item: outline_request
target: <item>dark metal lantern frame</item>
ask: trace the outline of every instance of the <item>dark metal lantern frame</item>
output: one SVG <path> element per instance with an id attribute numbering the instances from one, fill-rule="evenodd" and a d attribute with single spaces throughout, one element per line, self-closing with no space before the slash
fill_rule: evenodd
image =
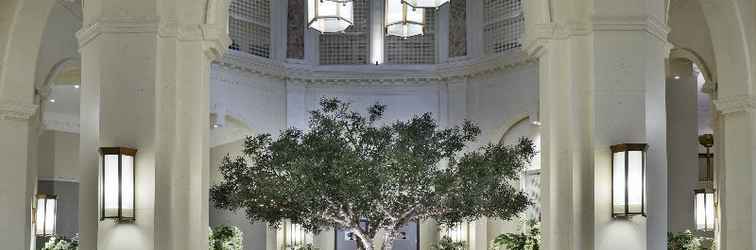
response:
<path id="1" fill-rule="evenodd" d="M 638 143 L 627 143 L 623 144 L 619 144 L 610 146 L 612 163 L 611 168 L 612 187 L 611 194 L 611 207 L 612 217 L 617 218 L 629 217 L 635 215 L 647 216 L 646 205 L 646 155 L 648 147 L 648 144 Z M 640 151 L 642 156 L 641 162 L 642 164 L 641 168 L 642 170 L 641 179 L 642 183 L 641 200 L 641 207 L 640 211 L 630 211 L 629 192 L 629 151 Z M 624 184 L 624 212 L 614 212 L 614 173 L 615 169 L 614 154 L 617 153 L 624 153 Z"/>
<path id="2" fill-rule="evenodd" d="M 135 149 L 123 147 L 100 147 L 101 159 L 101 173 L 102 177 L 101 182 L 101 207 L 100 220 L 102 221 L 106 219 L 114 219 L 120 223 L 127 223 L 134 222 L 136 218 L 136 185 L 135 181 L 136 171 L 136 156 L 137 150 Z M 107 216 L 105 210 L 105 201 L 106 195 L 105 189 L 106 167 L 105 163 L 106 155 L 118 155 L 118 210 L 116 216 Z M 128 181 L 132 182 L 132 212 L 131 216 L 124 216 L 123 211 L 123 182 Z M 123 156 L 125 155 L 133 157 L 132 168 L 132 179 L 130 180 L 123 180 Z"/>

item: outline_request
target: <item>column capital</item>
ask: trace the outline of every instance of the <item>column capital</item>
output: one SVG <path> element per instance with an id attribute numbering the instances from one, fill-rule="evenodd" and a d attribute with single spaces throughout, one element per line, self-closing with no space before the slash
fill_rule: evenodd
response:
<path id="1" fill-rule="evenodd" d="M 203 41 L 207 42 L 206 49 L 206 54 L 213 60 L 219 58 L 231 42 L 224 24 L 183 24 L 176 20 L 162 20 L 158 17 L 119 17 L 115 18 L 101 18 L 80 30 L 76 33 L 79 43 L 80 49 L 85 47 L 93 40 L 101 34 L 110 33 L 154 33 L 163 38 L 175 38 L 180 41 Z"/>
<path id="2" fill-rule="evenodd" d="M 24 121 L 28 120 L 36 113 L 39 106 L 35 104 L 23 102 L 21 101 L 3 98 L 0 98 L 0 120 L 19 120 Z"/>
<path id="3" fill-rule="evenodd" d="M 745 94 L 743 95 L 737 95 L 728 97 L 720 98 L 714 102 L 716 109 L 724 115 L 734 114 L 740 112 L 750 112 L 756 109 L 756 95 L 749 95 Z"/>

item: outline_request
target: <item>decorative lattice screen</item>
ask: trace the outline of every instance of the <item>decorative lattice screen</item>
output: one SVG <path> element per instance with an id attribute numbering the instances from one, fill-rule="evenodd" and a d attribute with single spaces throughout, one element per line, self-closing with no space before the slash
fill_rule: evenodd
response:
<path id="1" fill-rule="evenodd" d="M 370 12 L 369 10 L 370 0 L 353 0 L 353 7 L 354 24 L 342 33 L 324 33 L 319 36 L 319 50 L 320 64 L 326 65 L 343 64 L 367 64 L 369 59 L 369 18 Z"/>
<path id="2" fill-rule="evenodd" d="M 484 0 L 484 26 L 483 30 L 485 47 L 486 54 L 499 53 L 505 52 L 517 48 L 521 47 L 520 39 L 524 31 L 524 18 L 522 6 L 522 0 Z"/>
<path id="3" fill-rule="evenodd" d="M 229 20 L 229 34 L 232 40 L 232 44 L 229 49 L 241 51 L 257 56 L 269 58 L 271 47 L 270 24 L 270 0 L 233 0 L 230 5 Z"/>
<path id="4" fill-rule="evenodd" d="M 407 38 L 403 38 L 394 36 L 386 36 L 384 42 L 385 63 L 390 64 L 432 64 L 436 62 L 436 43 L 435 39 L 436 23 L 436 11 L 433 9 L 425 9 L 425 19 L 424 34 Z"/>
<path id="5" fill-rule="evenodd" d="M 305 21 L 305 0 L 288 0 L 287 46 L 287 58 L 300 59 L 304 59 L 305 47 L 304 35 L 306 26 Z"/>
<path id="6" fill-rule="evenodd" d="M 449 57 L 458 57 L 467 55 L 467 47 L 466 24 L 467 26 L 466 17 L 466 0 L 452 0 L 450 3 L 449 26 Z"/>

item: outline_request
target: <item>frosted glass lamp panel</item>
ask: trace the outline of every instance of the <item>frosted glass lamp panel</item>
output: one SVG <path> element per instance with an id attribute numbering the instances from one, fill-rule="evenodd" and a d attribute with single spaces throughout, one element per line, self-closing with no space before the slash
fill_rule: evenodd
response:
<path id="1" fill-rule="evenodd" d="M 612 172 L 613 176 L 612 200 L 613 208 L 613 213 L 617 214 L 620 213 L 625 213 L 625 195 L 626 189 L 625 180 L 625 152 L 618 152 L 613 154 L 613 168 Z"/>
<path id="2" fill-rule="evenodd" d="M 643 174 L 644 176 L 643 163 L 643 151 L 628 151 L 627 185 L 628 205 L 630 213 L 643 213 L 644 187 L 644 181 Z"/>
<path id="3" fill-rule="evenodd" d="M 338 2 L 326 0 L 309 0 L 308 5 L 308 19 L 309 27 L 324 33 L 328 33 L 341 32 L 345 30 L 353 24 L 353 2 Z"/>
<path id="4" fill-rule="evenodd" d="M 122 155 L 122 164 L 123 164 L 121 172 L 123 182 L 121 186 L 122 217 L 134 217 L 134 157 L 127 155 Z"/>
<path id="5" fill-rule="evenodd" d="M 46 199 L 45 209 L 44 224 L 44 234 L 47 235 L 51 235 L 55 234 L 56 220 L 56 199 Z"/>
<path id="6" fill-rule="evenodd" d="M 118 217 L 119 199 L 119 175 L 118 171 L 119 167 L 119 156 L 111 154 L 109 155 L 105 155 L 104 164 L 103 174 L 104 178 L 103 182 L 104 214 L 105 217 Z"/>
<path id="7" fill-rule="evenodd" d="M 37 201 L 36 217 L 35 234 L 39 235 L 43 235 L 44 233 L 44 229 L 45 223 L 44 219 L 45 211 L 45 199 L 43 198 L 38 198 Z"/>

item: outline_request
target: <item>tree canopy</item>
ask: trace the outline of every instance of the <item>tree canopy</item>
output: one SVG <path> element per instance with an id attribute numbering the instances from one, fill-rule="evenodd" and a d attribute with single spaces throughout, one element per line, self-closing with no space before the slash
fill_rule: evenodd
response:
<path id="1" fill-rule="evenodd" d="M 386 106 L 378 104 L 369 107 L 366 115 L 353 111 L 349 103 L 332 98 L 320 100 L 320 110 L 310 111 L 309 129 L 290 128 L 283 130 L 277 138 L 264 134 L 246 138 L 241 155 L 236 157 L 226 156 L 219 167 L 224 180 L 211 188 L 211 199 L 216 207 L 231 210 L 243 209 L 250 221 L 263 221 L 275 226 L 283 220 L 289 220 L 313 231 L 328 228 L 351 230 L 359 240 L 361 249 L 372 250 L 378 230 L 385 230 L 384 249 L 390 249 L 401 228 L 410 222 L 431 219 L 449 225 L 482 217 L 496 217 L 507 220 L 521 212 L 531 203 L 524 193 L 513 187 L 521 172 L 535 154 L 532 142 L 524 138 L 516 145 L 487 144 L 476 150 L 466 150 L 466 145 L 474 141 L 482 131 L 469 120 L 458 126 L 441 129 L 430 113 L 414 116 L 410 120 L 386 122 L 382 120 Z M 360 219 L 369 221 L 369 227 L 360 227 Z"/>

